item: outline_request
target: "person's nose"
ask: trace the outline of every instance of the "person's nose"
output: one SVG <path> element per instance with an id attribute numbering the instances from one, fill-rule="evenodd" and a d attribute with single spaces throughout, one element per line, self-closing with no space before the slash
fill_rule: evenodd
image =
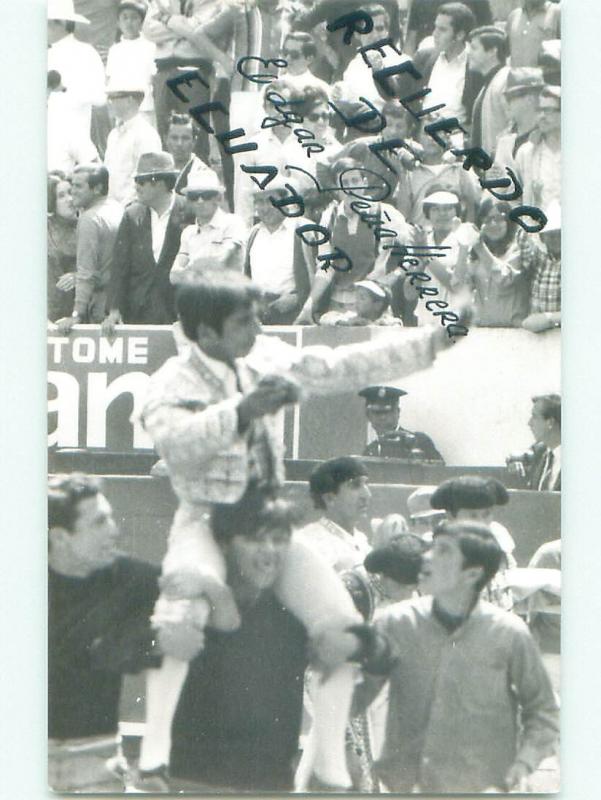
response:
<path id="1" fill-rule="evenodd" d="M 372 493 L 369 486 L 364 484 L 363 489 L 363 495 L 366 500 L 370 500 L 372 497 Z"/>

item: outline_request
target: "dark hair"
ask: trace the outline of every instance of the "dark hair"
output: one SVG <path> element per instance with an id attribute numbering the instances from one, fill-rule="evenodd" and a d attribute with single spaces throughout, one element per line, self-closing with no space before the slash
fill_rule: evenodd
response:
<path id="1" fill-rule="evenodd" d="M 448 536 L 457 541 L 463 557 L 463 564 L 464 568 L 479 566 L 483 568 L 483 575 L 475 585 L 477 592 L 481 591 L 497 572 L 502 562 L 504 555 L 503 551 L 496 539 L 487 526 L 471 522 L 456 522 L 442 521 L 435 526 L 433 534 L 434 539 L 442 535 Z"/>
<path id="2" fill-rule="evenodd" d="M 321 87 L 314 85 L 307 85 L 303 87 L 303 102 L 298 106 L 299 112 L 304 116 L 310 114 L 313 110 L 322 105 L 327 107 L 328 101 L 328 95 Z"/>
<path id="3" fill-rule="evenodd" d="M 67 33 L 68 34 L 74 33 L 76 27 L 76 23 L 74 21 L 70 20 L 66 20 L 65 22 L 64 20 L 64 26 Z"/>
<path id="4" fill-rule="evenodd" d="M 173 110 L 170 114 L 168 119 L 167 132 L 172 125 L 187 126 L 191 127 L 194 132 L 194 122 L 192 118 L 187 114 L 180 113 Z"/>
<path id="5" fill-rule="evenodd" d="M 484 478 L 477 475 L 465 475 L 445 480 L 436 488 L 430 499 L 430 504 L 433 509 L 444 509 L 455 518 L 461 509 L 482 509 L 491 508 L 498 505 L 506 505 L 509 501 L 509 495 L 504 485 L 498 480 L 494 478 Z"/>
<path id="6" fill-rule="evenodd" d="M 450 17 L 453 30 L 456 35 L 460 31 L 464 31 L 467 37 L 477 24 L 475 16 L 471 9 L 463 3 L 459 2 L 450 2 L 442 5 L 437 11 L 437 15 L 444 15 Z"/>
<path id="7" fill-rule="evenodd" d="M 225 319 L 240 308 L 249 308 L 253 302 L 261 297 L 260 289 L 244 275 L 232 272 L 225 276 L 221 271 L 209 271 L 198 277 L 191 277 L 178 285 L 176 292 L 176 307 L 185 334 L 188 339 L 196 342 L 198 324 L 205 324 L 221 335 Z"/>
<path id="8" fill-rule="evenodd" d="M 360 459 L 350 456 L 328 459 L 314 469 L 309 478 L 309 486 L 311 497 L 316 508 L 326 508 L 325 504 L 322 498 L 323 493 L 337 493 L 340 485 L 354 478 L 368 475 L 366 467 Z"/>
<path id="9" fill-rule="evenodd" d="M 298 32 L 291 32 L 285 35 L 283 43 L 283 47 L 285 47 L 287 41 L 290 40 L 295 41 L 301 44 L 302 53 L 305 57 L 316 56 L 317 54 L 317 49 L 314 42 L 314 38 L 309 33 L 296 31 Z"/>
<path id="10" fill-rule="evenodd" d="M 48 529 L 60 527 L 71 532 L 79 514 L 78 507 L 79 503 L 87 498 L 94 497 L 102 491 L 100 479 L 81 473 L 73 473 L 71 474 L 54 476 L 49 479 L 48 486 Z"/>
<path id="11" fill-rule="evenodd" d="M 492 26 L 481 26 L 471 31 L 469 38 L 470 42 L 478 38 L 483 48 L 488 51 L 495 48 L 498 59 L 501 63 L 505 62 L 509 54 L 508 40 L 506 34 L 499 28 Z"/>
<path id="12" fill-rule="evenodd" d="M 74 167 L 73 174 L 85 173 L 87 177 L 87 181 L 89 189 L 95 189 L 98 185 L 101 189 L 101 195 L 105 196 L 108 194 L 109 182 L 109 173 L 107 168 L 101 164 L 81 164 Z"/>
<path id="13" fill-rule="evenodd" d="M 543 395 L 532 397 L 532 403 L 539 402 L 541 405 L 541 414 L 544 419 L 553 419 L 561 431 L 561 397 L 557 394 L 551 394 L 547 395 Z"/>
<path id="14" fill-rule="evenodd" d="M 211 527 L 216 542 L 221 545 L 226 544 L 238 535 L 248 538 L 252 538 L 262 529 L 283 529 L 291 532 L 293 528 L 300 520 L 300 513 L 298 507 L 292 503 L 281 498 L 275 498 L 270 494 L 253 488 L 248 490 L 238 502 L 231 504 L 214 504 L 211 513 Z"/>
<path id="15" fill-rule="evenodd" d="M 367 556 L 364 562 L 365 569 L 369 572 L 384 575 L 403 585 L 412 585 L 417 583 L 422 564 L 424 552 L 428 549 L 422 538 L 412 533 L 403 533 L 395 536 L 384 546 L 371 551 Z"/>
<path id="16" fill-rule="evenodd" d="M 497 242 L 487 239 L 487 246 L 495 256 L 499 256 L 505 253 L 515 238 L 517 230 L 517 225 L 509 217 L 512 208 L 510 204 L 504 201 L 499 201 L 489 196 L 485 196 L 481 201 L 476 212 L 476 225 L 480 230 L 490 212 L 495 208 L 506 215 L 507 229 L 505 236 Z"/>
<path id="17" fill-rule="evenodd" d="M 70 182 L 65 173 L 57 170 L 48 173 L 47 180 L 47 211 L 50 215 L 56 213 L 57 193 L 58 185 L 63 182 Z"/>

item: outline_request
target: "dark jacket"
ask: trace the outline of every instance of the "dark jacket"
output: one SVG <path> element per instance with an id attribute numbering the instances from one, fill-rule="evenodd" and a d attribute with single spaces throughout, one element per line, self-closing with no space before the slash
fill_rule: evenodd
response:
<path id="1" fill-rule="evenodd" d="M 174 291 L 169 279 L 169 273 L 179 249 L 182 230 L 187 223 L 185 198 L 176 195 L 158 262 L 154 258 L 152 247 L 151 220 L 150 209 L 137 202 L 130 204 L 125 211 L 117 235 L 115 245 L 108 299 L 108 309 L 119 309 L 125 324 L 169 324 L 175 320 Z"/>
<path id="2" fill-rule="evenodd" d="M 484 83 L 484 76 L 480 73 L 470 69 L 466 67 L 464 88 L 462 98 L 462 103 L 466 111 L 466 119 L 471 120 L 472 112 L 474 103 Z M 407 94 L 411 94 L 419 89 L 428 85 L 438 53 L 434 48 L 426 48 L 416 53 L 414 57 L 414 63 L 417 68 L 423 75 L 423 82 L 412 82 L 412 88 L 407 90 Z M 424 104 L 428 104 L 428 98 L 424 98 Z M 440 113 L 444 115 L 444 108 Z"/>
<path id="3" fill-rule="evenodd" d="M 527 474 L 528 488 L 534 490 L 538 490 L 545 466 L 547 450 L 545 446 L 540 443 L 536 443 L 531 450 L 533 454 L 531 463 Z M 545 491 L 561 491 L 561 471 L 558 475 L 551 487 Z"/>
<path id="4" fill-rule="evenodd" d="M 363 456 L 406 459 L 416 461 L 435 461 L 444 464 L 444 460 L 436 448 L 432 440 L 424 432 L 412 432 L 399 426 L 396 430 L 389 433 L 380 438 L 373 441 L 364 449 Z"/>

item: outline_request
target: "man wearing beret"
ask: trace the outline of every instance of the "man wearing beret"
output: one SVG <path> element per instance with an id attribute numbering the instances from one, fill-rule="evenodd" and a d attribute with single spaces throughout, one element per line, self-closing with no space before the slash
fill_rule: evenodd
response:
<path id="1" fill-rule="evenodd" d="M 366 698 L 373 696 L 374 686 L 368 684 L 389 681 L 389 712 L 383 753 L 376 766 L 381 781 L 391 793 L 467 793 L 527 791 L 527 778 L 555 748 L 558 735 L 558 710 L 551 685 L 535 642 L 525 623 L 516 615 L 489 604 L 480 597 L 481 591 L 497 572 L 504 554 L 488 527 L 472 522 L 444 522 L 435 529 L 432 549 L 426 556 L 418 584 L 423 597 L 394 605 L 382 611 L 373 625 L 352 626 L 338 644 L 338 651 L 361 663 L 370 682 L 359 688 L 355 706 L 359 708 L 364 690 Z"/>
<path id="2" fill-rule="evenodd" d="M 429 436 L 422 432 L 414 432 L 404 429 L 399 422 L 399 398 L 408 394 L 404 390 L 389 386 L 373 385 L 360 391 L 359 395 L 366 400 L 366 417 L 378 436 L 365 449 L 363 455 L 384 458 L 399 458 L 420 461 L 432 461 L 445 463 Z"/>

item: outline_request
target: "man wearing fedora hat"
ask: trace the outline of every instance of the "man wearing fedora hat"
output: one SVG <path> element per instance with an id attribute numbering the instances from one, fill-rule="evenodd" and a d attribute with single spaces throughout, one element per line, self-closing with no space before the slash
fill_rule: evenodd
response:
<path id="1" fill-rule="evenodd" d="M 112 333 L 115 324 L 168 324 L 176 320 L 169 274 L 180 244 L 181 232 L 186 223 L 186 200 L 173 191 L 178 172 L 171 155 L 164 152 L 149 152 L 140 156 L 134 179 L 139 200 L 126 208 L 115 245 L 108 301 L 109 313 L 103 324 L 104 335 Z"/>
<path id="2" fill-rule="evenodd" d="M 539 97 L 544 85 L 542 70 L 538 68 L 524 67 L 510 68 L 504 93 L 511 122 L 508 132 L 503 133 L 498 139 L 494 166 L 505 174 L 506 167 L 517 169 L 515 159 L 519 148 L 527 142 L 537 123 Z"/>
<path id="3" fill-rule="evenodd" d="M 399 399 L 408 393 L 393 386 L 375 385 L 362 389 L 359 394 L 366 402 L 366 417 L 376 432 L 377 438 L 365 448 L 364 455 L 385 458 L 400 458 L 421 461 L 429 461 L 444 462 L 442 457 L 431 440 L 425 433 L 406 430 L 399 424 Z"/>
<path id="4" fill-rule="evenodd" d="M 201 271 L 206 268 L 242 271 L 243 251 L 248 235 L 246 227 L 240 218 L 235 214 L 225 212 L 221 207 L 224 192 L 224 188 L 215 172 L 209 168 L 190 175 L 183 193 L 193 206 L 196 220 L 195 224 L 187 226 L 182 234 L 179 252 L 170 275 L 171 281 L 176 284 L 188 270 Z"/>
<path id="5" fill-rule="evenodd" d="M 65 92 L 53 94 L 49 101 L 50 105 L 55 106 L 66 124 L 76 131 L 80 138 L 89 137 L 91 132 L 92 106 L 104 106 L 106 101 L 104 87 L 105 80 L 103 63 L 95 49 L 90 45 L 79 41 L 74 37 L 75 24 L 89 25 L 87 18 L 75 12 L 73 0 L 49 0 L 47 9 L 48 29 L 48 70 L 56 70 L 61 76 Z"/>
<path id="6" fill-rule="evenodd" d="M 110 173 L 109 196 L 125 205 L 135 200 L 137 195 L 134 176 L 139 158 L 142 154 L 161 150 L 161 142 L 157 131 L 140 112 L 140 107 L 145 95 L 145 87 L 141 81 L 121 79 L 114 79 L 106 88 L 110 107 L 116 119 L 115 126 L 108 136 L 105 158 L 105 163 Z"/>

